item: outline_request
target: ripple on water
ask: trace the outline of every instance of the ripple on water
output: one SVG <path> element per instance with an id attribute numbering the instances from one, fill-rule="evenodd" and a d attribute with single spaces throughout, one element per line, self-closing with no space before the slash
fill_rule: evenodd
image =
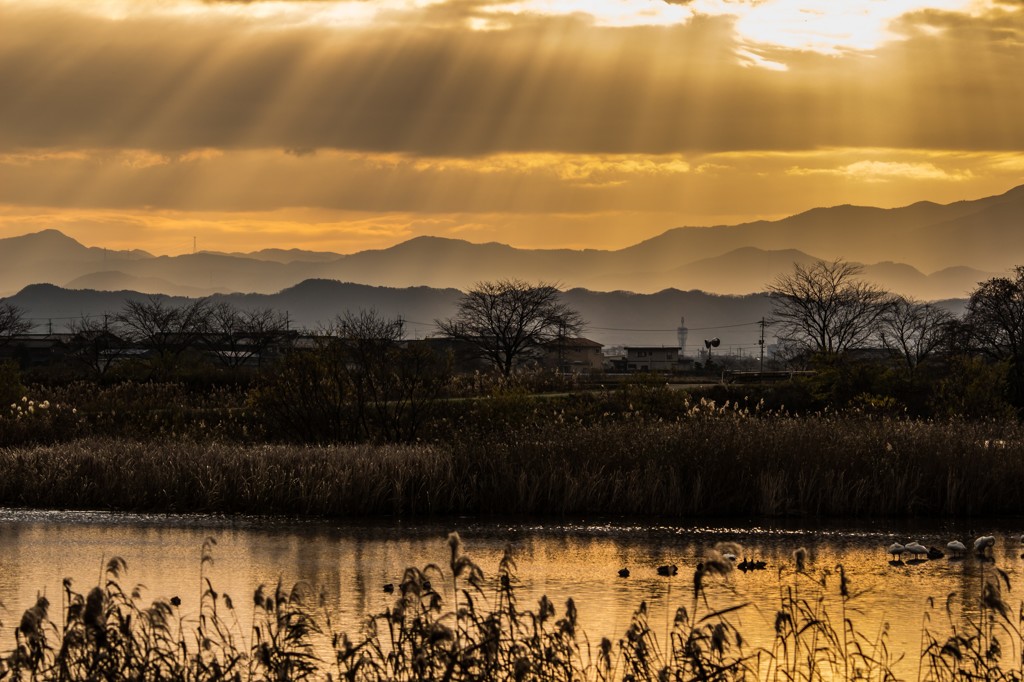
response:
<path id="1" fill-rule="evenodd" d="M 983 565 L 971 557 L 961 562 L 943 560 L 891 567 L 886 549 L 891 543 L 915 541 L 943 548 L 954 538 L 969 544 L 981 533 L 995 534 L 998 565 L 1007 571 L 1013 585 L 1011 604 L 1020 602 L 1020 522 L 1012 521 L 984 525 L 916 522 L 780 522 L 762 519 L 684 524 L 603 518 L 528 522 L 456 518 L 417 523 L 388 520 L 345 522 L 298 518 L 243 516 L 128 514 L 91 511 L 51 511 L 0 509 L 0 598 L 12 619 L 31 603 L 39 591 L 58 595 L 62 578 L 70 576 L 78 590 L 96 583 L 105 560 L 117 554 L 128 562 L 127 583 L 143 582 L 147 597 L 181 596 L 183 613 L 194 613 L 198 597 L 200 547 L 206 536 L 215 538 L 214 563 L 206 571 L 217 590 L 233 595 L 249 595 L 257 585 L 304 580 L 324 588 L 335 611 L 334 621 L 356 631 L 364 614 L 385 609 L 392 598 L 381 586 L 398 582 L 405 566 L 447 562 L 445 538 L 450 530 L 460 531 L 468 552 L 492 578 L 505 545 L 512 543 L 520 575 L 521 603 L 529 605 L 545 593 L 558 605 L 573 596 L 590 640 L 620 637 L 641 600 L 649 603 L 651 623 L 662 622 L 691 590 L 693 569 L 719 541 L 739 542 L 741 558 L 764 561 L 767 569 L 707 581 L 709 598 L 719 607 L 748 602 L 754 605 L 735 615 L 746 640 L 770 638 L 780 591 L 779 570 L 792 567 L 792 554 L 799 546 L 807 549 L 810 572 L 826 580 L 826 590 L 837 591 L 836 566 L 843 564 L 856 594 L 865 630 L 875 631 L 884 622 L 891 623 L 890 648 L 916 653 L 927 598 L 955 593 L 958 608 L 971 608 Z M 657 576 L 657 566 L 677 564 L 680 574 L 673 578 Z M 243 623 L 250 599 L 235 599 Z M 618 577 L 623 567 L 631 572 L 628 578 Z"/>

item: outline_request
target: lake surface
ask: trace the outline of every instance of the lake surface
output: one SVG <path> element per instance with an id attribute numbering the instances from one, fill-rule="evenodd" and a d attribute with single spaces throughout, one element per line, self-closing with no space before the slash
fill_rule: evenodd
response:
<path id="1" fill-rule="evenodd" d="M 394 599 L 382 586 L 400 581 L 404 567 L 448 563 L 447 533 L 455 529 L 488 578 L 494 578 L 504 547 L 511 542 L 518 567 L 521 608 L 531 607 L 545 593 L 561 611 L 567 597 L 575 598 L 583 627 L 592 642 L 621 638 L 637 605 L 646 600 L 653 629 L 661 635 L 669 609 L 691 604 L 693 567 L 720 541 L 741 543 L 745 556 L 767 561 L 767 570 L 708 580 L 712 606 L 752 603 L 732 618 L 748 642 L 769 642 L 780 593 L 779 570 L 792 568 L 792 552 L 801 546 L 808 550 L 808 569 L 815 577 L 844 565 L 854 591 L 867 590 L 857 598 L 855 621 L 863 632 L 876 633 L 883 622 L 890 623 L 889 648 L 909 656 L 897 669 L 910 679 L 915 675 L 923 618 L 929 596 L 942 605 L 951 592 L 955 609 L 975 610 L 982 564 L 972 557 L 963 561 L 935 560 L 916 565 L 890 566 L 885 549 L 891 542 L 913 540 L 943 548 L 951 538 L 969 545 L 978 534 L 996 535 L 995 564 L 1007 572 L 1013 586 L 1008 599 L 1014 612 L 1024 594 L 1021 534 L 1024 522 L 828 524 L 767 522 L 665 525 L 602 520 L 566 522 L 511 522 L 458 519 L 424 523 L 378 522 L 358 524 L 273 518 L 145 515 L 0 510 L 0 620 L 10 629 L 41 592 L 59 605 L 62 579 L 70 577 L 76 590 L 84 593 L 99 580 L 104 563 L 117 555 L 129 565 L 123 586 L 145 585 L 144 598 L 179 596 L 185 616 L 195 613 L 199 598 L 201 545 L 207 537 L 215 539 L 214 563 L 205 570 L 215 589 L 234 598 L 240 622 L 248 622 L 253 591 L 258 585 L 306 581 L 325 590 L 336 626 L 357 633 L 366 614 L 383 611 Z M 656 574 L 656 566 L 678 564 L 680 574 L 671 581 Z M 830 608 L 838 609 L 836 576 L 827 580 Z M 618 578 L 620 568 L 629 568 L 630 578 Z"/>

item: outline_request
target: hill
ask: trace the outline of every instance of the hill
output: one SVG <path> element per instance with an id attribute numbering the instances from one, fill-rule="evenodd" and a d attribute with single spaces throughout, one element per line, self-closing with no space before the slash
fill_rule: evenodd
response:
<path id="1" fill-rule="evenodd" d="M 731 226 L 677 228 L 621 250 L 521 249 L 498 243 L 476 244 L 457 239 L 418 237 L 385 249 L 363 251 L 348 255 L 296 250 L 269 249 L 247 254 L 205 252 L 157 257 L 141 251 L 113 251 L 84 245 L 54 230 L 0 240 L 0 295 L 12 293 L 31 283 L 47 282 L 72 288 L 135 289 L 180 294 L 242 291 L 271 294 L 311 279 L 328 279 L 386 287 L 425 287 L 467 289 L 478 281 L 505 278 L 555 282 L 566 288 L 653 293 L 670 288 L 740 295 L 764 291 L 767 283 L 796 263 L 842 258 L 865 264 L 865 276 L 888 290 L 928 300 L 963 297 L 980 282 L 1024 262 L 1024 185 L 997 196 L 945 205 L 923 202 L 892 209 L 852 206 L 813 209 L 784 219 Z"/>

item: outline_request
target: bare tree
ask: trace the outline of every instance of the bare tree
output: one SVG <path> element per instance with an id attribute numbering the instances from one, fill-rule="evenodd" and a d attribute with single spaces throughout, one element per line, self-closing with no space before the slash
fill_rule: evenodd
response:
<path id="1" fill-rule="evenodd" d="M 20 307 L 7 301 L 0 303 L 0 344 L 5 343 L 15 336 L 26 333 L 32 329 L 32 323 L 25 315 L 25 311 Z"/>
<path id="2" fill-rule="evenodd" d="M 1024 357 L 1024 266 L 1016 266 L 1013 278 L 1005 277 L 992 278 L 980 284 L 968 301 L 965 319 L 977 348 L 984 354 L 1000 359 L 1008 359 L 1016 362 Z"/>
<path id="3" fill-rule="evenodd" d="M 125 343 L 121 336 L 117 321 L 110 316 L 104 314 L 101 318 L 84 316 L 78 320 L 73 320 L 67 325 L 69 331 L 73 336 L 71 358 L 84 365 L 98 378 L 106 376 L 109 371 L 126 353 Z"/>
<path id="4" fill-rule="evenodd" d="M 175 370 L 182 353 L 195 347 L 203 337 L 208 326 L 209 306 L 207 299 L 201 298 L 176 306 L 160 296 L 150 296 L 144 300 L 128 300 L 115 318 L 125 338 L 140 347 L 152 352 L 153 370 L 168 372 Z"/>
<path id="5" fill-rule="evenodd" d="M 509 376 L 517 365 L 541 344 L 560 338 L 578 335 L 584 325 L 579 313 L 560 301 L 560 293 L 555 285 L 543 282 L 536 285 L 515 279 L 479 283 L 461 298 L 455 318 L 435 321 L 444 336 L 471 344 L 505 376 Z"/>
<path id="6" fill-rule="evenodd" d="M 982 354 L 1008 363 L 1009 387 L 1013 404 L 1024 407 L 1024 266 L 1016 266 L 1011 277 L 998 277 L 982 282 L 972 294 L 968 302 L 964 322 L 974 349 Z"/>
<path id="7" fill-rule="evenodd" d="M 222 302 L 210 307 L 207 319 L 207 346 L 220 363 L 227 367 L 241 367 L 255 358 L 261 365 L 263 356 L 268 348 L 285 337 L 288 323 L 286 315 L 270 308 L 247 309 L 241 310 L 227 302 Z"/>
<path id="8" fill-rule="evenodd" d="M 912 378 L 918 366 L 948 342 L 949 328 L 954 319 L 951 313 L 933 304 L 920 302 L 904 297 L 895 297 L 882 318 L 880 338 L 884 346 L 902 355 L 906 364 L 908 373 Z"/>
<path id="9" fill-rule="evenodd" d="M 773 298 L 772 324 L 777 325 L 779 339 L 793 347 L 816 353 L 841 354 L 853 348 L 862 346 L 880 331 L 880 322 L 890 306 L 891 297 L 885 290 L 858 278 L 862 271 L 861 266 L 838 259 L 831 262 L 819 261 L 809 266 L 796 264 L 792 273 L 777 278 L 767 287 Z"/>
<path id="10" fill-rule="evenodd" d="M 450 363 L 424 345 L 405 341 L 402 320 L 384 316 L 373 310 L 341 315 L 320 335 L 316 349 L 291 352 L 280 366 L 270 372 L 253 400 L 268 429 L 289 438 L 303 440 L 361 440 L 410 441 L 415 439 L 424 420 L 450 378 Z"/>
<path id="11" fill-rule="evenodd" d="M 355 414 L 365 437 L 381 437 L 387 440 L 411 440 L 415 435 L 429 406 L 447 384 L 450 377 L 450 366 L 446 358 L 439 357 L 423 345 L 407 342 L 402 318 L 388 318 L 373 309 L 347 313 L 337 318 L 332 331 L 342 346 Z"/>

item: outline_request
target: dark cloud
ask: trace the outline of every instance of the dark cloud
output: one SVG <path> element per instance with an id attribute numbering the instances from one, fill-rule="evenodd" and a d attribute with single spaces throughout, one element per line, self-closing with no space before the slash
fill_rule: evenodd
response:
<path id="1" fill-rule="evenodd" d="M 740 66 L 730 18 L 700 18 L 678 27 L 601 28 L 579 18 L 500 15 L 511 24 L 507 31 L 472 32 L 449 22 L 478 13 L 480 1 L 462 0 L 430 9 L 423 23 L 397 16 L 362 30 L 289 26 L 269 30 L 237 18 L 105 20 L 66 12 L 0 9 L 5 38 L 0 53 L 0 149 L 47 148 L 139 148 L 168 151 L 201 147 L 306 150 L 326 148 L 469 157 L 503 151 L 554 151 L 576 153 L 648 153 L 859 146 L 997 150 L 1024 148 L 1024 79 L 1020 79 L 1020 13 L 999 12 L 983 17 L 930 13 L 907 19 L 908 40 L 891 43 L 871 54 L 838 57 L 760 47 L 760 54 L 790 66 L 785 73 Z M 940 22 L 941 35 L 912 31 L 915 22 Z"/>

